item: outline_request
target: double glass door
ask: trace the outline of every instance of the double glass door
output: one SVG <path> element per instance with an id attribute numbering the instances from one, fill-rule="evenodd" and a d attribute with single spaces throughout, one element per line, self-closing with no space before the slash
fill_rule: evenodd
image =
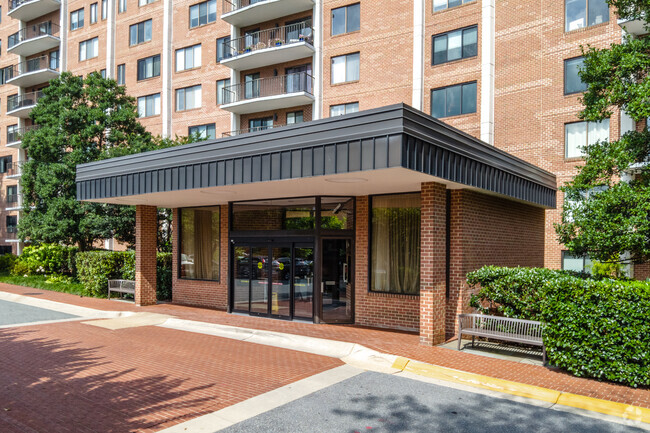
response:
<path id="1" fill-rule="evenodd" d="M 312 243 L 289 243 L 285 244 L 265 243 L 236 243 L 233 249 L 233 311 L 287 319 L 300 318 L 309 319 L 313 318 L 314 260 L 314 248 Z"/>

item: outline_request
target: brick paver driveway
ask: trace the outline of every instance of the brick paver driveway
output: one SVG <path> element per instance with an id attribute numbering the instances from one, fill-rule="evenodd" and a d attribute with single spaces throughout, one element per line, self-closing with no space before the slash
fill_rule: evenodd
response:
<path id="1" fill-rule="evenodd" d="M 339 360 L 276 348 L 152 326 L 124 329 L 114 331 L 76 322 L 62 322 L 53 324 L 29 325 L 0 329 L 0 433 L 48 432 L 115 432 L 154 431 L 214 411 L 342 364 Z"/>

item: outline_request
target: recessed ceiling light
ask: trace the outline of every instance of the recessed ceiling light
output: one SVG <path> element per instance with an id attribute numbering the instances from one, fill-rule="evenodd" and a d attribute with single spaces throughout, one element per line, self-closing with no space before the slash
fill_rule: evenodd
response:
<path id="1" fill-rule="evenodd" d="M 348 177 L 344 177 L 340 178 L 329 178 L 325 179 L 325 181 L 333 183 L 356 183 L 367 182 L 368 180 L 364 178 Z"/>

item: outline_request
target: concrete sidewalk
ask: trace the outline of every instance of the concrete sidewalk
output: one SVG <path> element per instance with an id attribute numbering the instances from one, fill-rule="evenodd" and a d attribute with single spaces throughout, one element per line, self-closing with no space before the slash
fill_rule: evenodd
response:
<path id="1" fill-rule="evenodd" d="M 43 301 L 53 310 L 52 297 L 70 312 L 70 303 L 76 307 L 99 306 L 107 309 L 115 307 L 123 311 L 94 310 L 94 316 L 112 317 L 112 327 L 154 325 L 166 328 L 215 336 L 341 359 L 345 363 L 364 369 L 386 373 L 406 372 L 448 382 L 455 382 L 470 386 L 598 412 L 640 422 L 650 423 L 650 390 L 629 388 L 625 386 L 574 377 L 553 369 L 463 353 L 437 347 L 426 347 L 418 344 L 418 336 L 413 334 L 348 326 L 318 325 L 262 319 L 245 316 L 229 315 L 223 312 L 165 304 L 142 308 L 121 302 L 83 298 L 69 295 L 13 286 L 0 285 L 0 299 L 20 297 L 33 305 Z"/>

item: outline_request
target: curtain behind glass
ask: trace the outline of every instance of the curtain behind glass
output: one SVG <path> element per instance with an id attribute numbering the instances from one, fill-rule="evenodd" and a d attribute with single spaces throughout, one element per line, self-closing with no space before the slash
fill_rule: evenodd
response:
<path id="1" fill-rule="evenodd" d="M 371 290 L 375 291 L 406 294 L 419 294 L 420 280 L 420 194 L 405 194 L 401 195 L 382 196 L 373 198 L 372 220 L 371 265 Z"/>
<path id="2" fill-rule="evenodd" d="M 181 214 L 181 278 L 208 280 L 219 280 L 220 228 L 220 217 L 218 211 L 193 209 L 182 209 Z"/>

